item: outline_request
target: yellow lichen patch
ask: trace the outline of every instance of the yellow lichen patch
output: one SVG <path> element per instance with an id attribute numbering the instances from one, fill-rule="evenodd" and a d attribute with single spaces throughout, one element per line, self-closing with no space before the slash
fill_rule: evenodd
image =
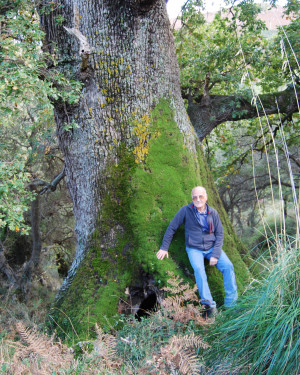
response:
<path id="1" fill-rule="evenodd" d="M 150 118 L 148 114 L 146 114 L 139 120 L 134 120 L 134 132 L 137 139 L 137 144 L 133 151 L 135 158 L 135 162 L 138 163 L 143 162 L 149 152 L 149 148 L 148 141 L 150 137 L 149 126 L 150 122 Z"/>

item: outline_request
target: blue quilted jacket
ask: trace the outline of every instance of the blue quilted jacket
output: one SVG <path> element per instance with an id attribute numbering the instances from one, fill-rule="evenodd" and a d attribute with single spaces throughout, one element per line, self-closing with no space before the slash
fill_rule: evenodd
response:
<path id="1" fill-rule="evenodd" d="M 212 257 L 220 258 L 224 237 L 224 233 L 221 221 L 216 210 L 207 205 L 207 222 L 209 227 L 209 231 L 203 231 L 196 217 L 193 202 L 181 208 L 177 213 L 170 223 L 165 233 L 160 249 L 164 250 L 168 250 L 170 244 L 175 233 L 179 227 L 183 224 L 185 225 L 185 245 L 188 247 L 194 248 L 205 251 L 210 250 L 213 246 Z"/>

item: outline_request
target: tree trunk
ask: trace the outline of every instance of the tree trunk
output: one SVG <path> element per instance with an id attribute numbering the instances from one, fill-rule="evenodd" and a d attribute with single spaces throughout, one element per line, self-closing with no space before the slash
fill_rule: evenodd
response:
<path id="1" fill-rule="evenodd" d="M 181 230 L 174 238 L 170 249 L 171 259 L 163 262 L 157 260 L 155 255 L 169 221 L 181 206 L 190 202 L 190 190 L 196 185 L 204 185 L 208 189 L 209 203 L 220 211 L 226 234 L 225 249 L 235 265 L 239 288 L 243 287 L 247 279 L 247 269 L 239 254 L 242 247 L 235 236 L 220 201 L 201 151 L 200 143 L 188 118 L 180 92 L 179 73 L 172 34 L 170 30 L 164 0 L 105 0 L 83 1 L 62 0 L 62 6 L 52 10 L 53 2 L 48 2 L 49 12 L 41 12 L 41 21 L 46 33 L 46 44 L 49 52 L 58 54 L 59 69 L 69 76 L 83 81 L 82 94 L 78 105 L 69 105 L 58 101 L 54 103 L 58 138 L 65 157 L 65 169 L 68 187 L 73 201 L 77 238 L 77 248 L 76 257 L 57 297 L 55 312 L 52 317 L 63 329 L 68 330 L 67 323 L 71 320 L 77 331 L 84 331 L 88 321 L 102 323 L 116 314 L 119 300 L 126 297 L 125 291 L 140 287 L 146 295 L 169 279 L 166 271 L 170 270 L 194 282 L 193 276 L 186 254 Z M 211 284 L 216 291 L 218 300 L 222 300 L 222 281 L 213 271 L 210 276 Z M 55 21 L 58 15 L 64 16 L 63 26 Z M 65 131 L 66 127 L 76 124 L 71 130 Z M 62 316 L 56 311 L 63 311 Z"/>
<path id="2" fill-rule="evenodd" d="M 16 275 L 16 274 L 12 268 L 10 266 L 6 258 L 5 254 L 5 250 L 3 245 L 1 241 L 0 242 L 0 270 L 6 277 L 8 281 L 11 288 L 16 289 L 20 289 L 20 284 L 19 280 Z"/>
<path id="3" fill-rule="evenodd" d="M 40 236 L 40 197 L 38 193 L 35 198 L 31 204 L 31 217 L 32 239 L 32 251 L 30 259 L 24 264 L 21 279 L 21 285 L 22 291 L 24 295 L 28 294 L 30 289 L 33 277 L 34 272 L 36 272 L 39 265 L 41 252 L 42 248 L 42 244 Z"/>

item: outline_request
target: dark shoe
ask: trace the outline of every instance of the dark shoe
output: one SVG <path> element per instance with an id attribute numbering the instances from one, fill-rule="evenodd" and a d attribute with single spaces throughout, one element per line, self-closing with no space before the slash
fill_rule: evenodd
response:
<path id="1" fill-rule="evenodd" d="M 215 307 L 211 307 L 206 305 L 203 310 L 202 313 L 202 317 L 205 319 L 212 318 L 216 316 L 218 312 L 217 308 Z"/>

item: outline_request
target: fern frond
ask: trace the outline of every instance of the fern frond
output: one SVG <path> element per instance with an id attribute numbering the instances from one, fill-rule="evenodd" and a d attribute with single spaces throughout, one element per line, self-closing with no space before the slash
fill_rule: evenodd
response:
<path id="1" fill-rule="evenodd" d="M 183 323 L 186 323 L 191 320 L 195 322 L 200 325 L 208 325 L 213 324 L 214 320 L 210 319 L 205 320 L 202 315 L 201 305 L 201 301 L 196 294 L 197 290 L 197 286 L 196 283 L 192 289 L 188 284 L 181 284 L 183 279 L 180 279 L 178 275 L 176 277 L 172 272 L 168 272 L 169 275 L 172 276 L 167 282 L 173 286 L 169 287 L 165 287 L 164 290 L 176 295 L 171 295 L 167 297 L 163 300 L 161 304 L 162 308 L 161 314 L 168 317 L 172 319 L 176 322 L 179 321 Z"/>
<path id="2" fill-rule="evenodd" d="M 185 375 L 194 374 L 199 374 L 201 369 L 203 365 L 199 363 L 199 360 L 197 356 L 190 351 L 185 349 L 186 350 L 182 350 L 180 363 L 179 366 L 179 372 L 182 374 L 187 374 Z"/>
<path id="3" fill-rule="evenodd" d="M 95 329 L 97 335 L 97 339 L 93 341 L 94 349 L 95 352 L 104 359 L 106 367 L 113 368 L 120 367 L 122 363 L 118 360 L 117 362 L 117 353 L 116 351 L 117 339 L 112 335 L 104 333 L 104 332 L 101 327 L 99 327 L 96 322 Z"/>
<path id="4" fill-rule="evenodd" d="M 184 291 L 182 296 L 184 301 L 192 301 L 199 302 L 200 304 L 200 300 L 197 296 L 196 293 L 198 289 L 196 283 L 192 290 L 190 288 Z"/>
<path id="5" fill-rule="evenodd" d="M 55 343 L 53 336 L 49 338 L 45 335 L 38 334 L 36 330 L 26 328 L 22 322 L 18 322 L 16 325 L 16 330 L 19 334 L 23 343 L 23 345 L 18 346 L 15 351 L 13 358 L 14 362 L 20 363 L 23 359 L 28 358 L 30 362 L 34 362 L 41 358 L 42 358 L 43 367 L 48 371 L 54 371 L 64 367 L 69 367 L 74 359 L 67 346 L 63 345 L 59 342 Z"/>
<path id="6" fill-rule="evenodd" d="M 161 314 L 170 318 L 176 322 L 181 321 L 179 322 L 186 323 L 191 320 L 200 325 L 208 325 L 214 322 L 211 320 L 205 320 L 202 315 L 202 312 L 199 306 L 195 306 L 191 304 L 184 305 L 184 301 L 182 296 L 176 296 L 168 297 L 163 300 L 161 305 L 162 307 Z"/>
<path id="7" fill-rule="evenodd" d="M 181 294 L 190 289 L 190 285 L 187 283 L 183 284 L 183 280 L 181 277 L 180 279 L 178 275 L 175 276 L 173 272 L 167 271 L 168 275 L 172 277 L 166 281 L 168 285 L 162 288 L 165 291 L 170 293 L 174 295 Z"/>
<path id="8" fill-rule="evenodd" d="M 183 336 L 173 336 L 167 345 L 161 348 L 160 352 L 160 356 L 155 360 L 156 368 L 160 373 L 169 369 L 172 373 L 178 373 L 186 375 L 190 375 L 199 374 L 201 370 L 204 366 L 200 361 L 200 359 L 195 352 L 195 348 L 200 347 L 206 348 L 209 346 L 199 337 L 197 337 L 193 334 L 189 335 Z"/>
<path id="9" fill-rule="evenodd" d="M 182 307 L 183 305 L 183 300 L 181 296 L 177 295 L 176 296 L 172 296 L 165 298 L 162 302 L 162 306 L 166 307 L 167 308 L 172 308 L 176 310 L 178 308 Z"/>
<path id="10" fill-rule="evenodd" d="M 205 342 L 203 340 L 200 336 L 196 336 L 194 332 L 190 333 L 190 334 L 182 336 L 174 336 L 172 337 L 170 342 L 173 343 L 178 343 L 182 345 L 187 348 L 192 349 L 192 348 L 196 349 L 200 347 L 204 349 L 208 349 L 210 346 Z"/>

